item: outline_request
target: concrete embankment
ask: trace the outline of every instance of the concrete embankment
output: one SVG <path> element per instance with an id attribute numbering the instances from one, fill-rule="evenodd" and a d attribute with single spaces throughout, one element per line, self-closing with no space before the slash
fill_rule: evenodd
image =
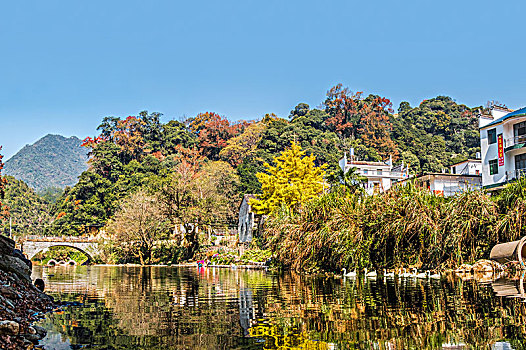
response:
<path id="1" fill-rule="evenodd" d="M 36 320 L 55 306 L 53 299 L 42 292 L 33 285 L 31 278 L 31 262 L 24 257 L 21 252 L 15 249 L 15 242 L 6 237 L 0 235 L 0 349 L 29 349 L 46 335 L 46 331 L 40 327 L 30 325 Z"/>

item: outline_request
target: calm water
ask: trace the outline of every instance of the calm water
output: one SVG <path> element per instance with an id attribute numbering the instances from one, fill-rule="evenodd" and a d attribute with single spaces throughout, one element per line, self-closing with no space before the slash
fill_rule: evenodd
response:
<path id="1" fill-rule="evenodd" d="M 58 299 L 80 303 L 50 315 L 39 323 L 48 329 L 48 336 L 40 343 L 49 349 L 325 349 L 526 349 L 526 305 L 519 296 L 524 289 L 521 279 L 484 284 L 451 277 L 438 281 L 351 280 L 328 277 L 309 277 L 290 273 L 275 275 L 261 271 L 167 267 L 136 267 L 92 266 L 80 267 L 34 268 L 33 278 L 42 277 L 46 282 L 47 291 Z"/>

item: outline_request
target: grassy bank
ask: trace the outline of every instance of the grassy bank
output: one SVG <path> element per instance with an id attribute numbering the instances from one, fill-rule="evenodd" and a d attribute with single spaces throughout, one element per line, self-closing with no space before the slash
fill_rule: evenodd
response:
<path id="1" fill-rule="evenodd" d="M 447 198 L 436 196 L 429 191 L 411 184 L 397 187 L 386 193 L 375 196 L 367 196 L 360 193 L 351 193 L 341 187 L 312 200 L 293 210 L 283 208 L 271 214 L 266 224 L 265 236 L 268 246 L 274 253 L 278 261 L 285 266 L 298 270 L 312 270 L 339 271 L 343 268 L 392 268 L 412 266 L 429 269 L 451 268 L 469 262 L 488 257 L 491 249 L 496 243 L 514 240 L 525 234 L 523 223 L 526 211 L 526 180 L 523 179 L 510 185 L 497 195 L 491 196 L 483 191 L 469 191 Z"/>

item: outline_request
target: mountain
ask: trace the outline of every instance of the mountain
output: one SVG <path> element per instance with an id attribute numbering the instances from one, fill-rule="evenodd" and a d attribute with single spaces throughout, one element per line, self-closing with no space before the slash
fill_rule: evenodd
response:
<path id="1" fill-rule="evenodd" d="M 3 171 L 4 175 L 14 176 L 17 179 L 22 180 L 37 191 L 41 191 L 48 188 L 62 188 L 76 184 L 80 174 L 88 168 L 87 162 L 88 158 L 86 149 L 81 147 L 82 141 L 78 138 L 73 136 L 68 138 L 58 135 L 54 135 L 48 134 L 33 144 L 25 146 L 17 153 L 5 162 Z"/>

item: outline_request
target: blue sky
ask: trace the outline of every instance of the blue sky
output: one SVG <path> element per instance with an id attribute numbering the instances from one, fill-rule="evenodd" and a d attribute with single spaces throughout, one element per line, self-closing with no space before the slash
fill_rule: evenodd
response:
<path id="1" fill-rule="evenodd" d="M 342 0 L 310 1 L 304 0 L 224 1 L 66 1 L 2 1 L 0 12 L 0 144 L 7 159 L 22 147 L 49 133 L 83 137 L 93 135 L 103 116 L 127 116 L 145 110 L 162 112 L 167 119 L 193 115 L 205 111 L 215 111 L 233 120 L 259 118 L 266 113 L 273 112 L 284 117 L 299 101 L 318 107 L 330 86 L 340 82 L 354 91 L 379 94 L 392 99 L 395 108 L 404 100 L 416 105 L 424 99 L 440 95 L 449 95 L 460 103 L 477 107 L 494 98 L 514 109 L 526 105 L 526 82 L 523 14 L 526 6 L 520 1 L 360 1 Z"/>

